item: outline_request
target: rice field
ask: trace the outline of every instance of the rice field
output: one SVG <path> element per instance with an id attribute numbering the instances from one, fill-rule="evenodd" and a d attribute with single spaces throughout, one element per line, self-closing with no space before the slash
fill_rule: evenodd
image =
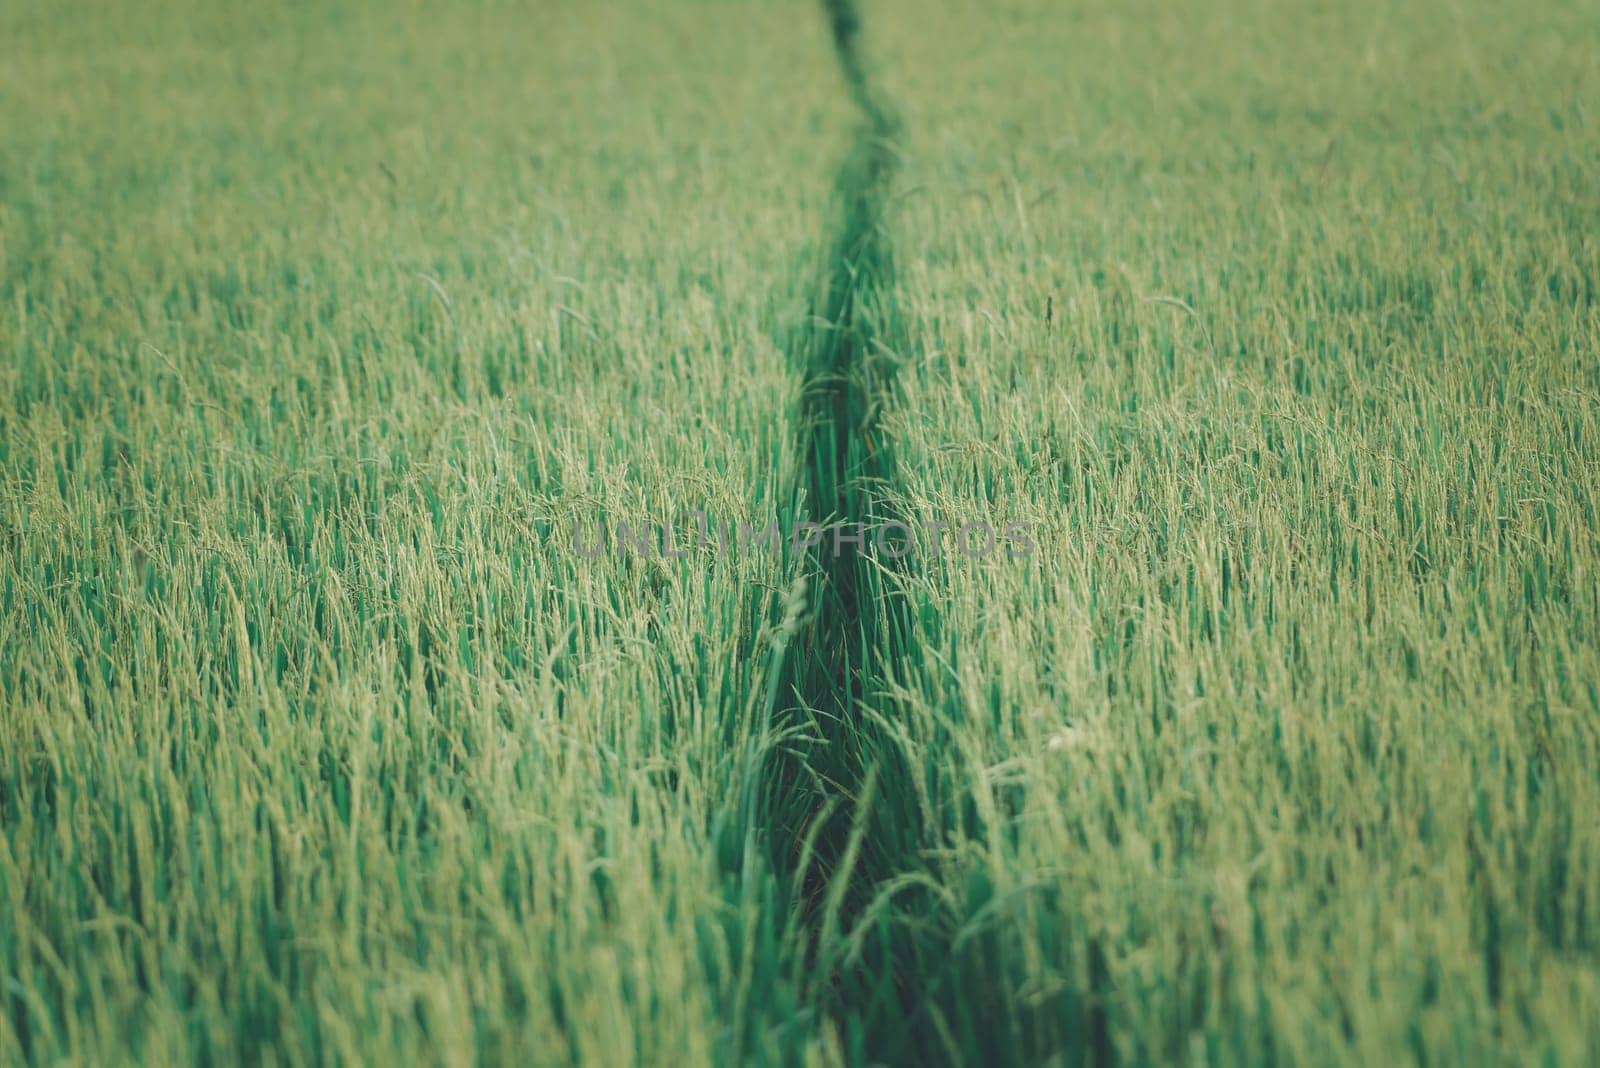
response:
<path id="1" fill-rule="evenodd" d="M 1070 0 L 691 0 L 242 3 L 11 0 L 0 17 L 0 1064 L 1593 1064 L 1600 1056 L 1600 108 L 1600 21 L 1580 3 Z"/>

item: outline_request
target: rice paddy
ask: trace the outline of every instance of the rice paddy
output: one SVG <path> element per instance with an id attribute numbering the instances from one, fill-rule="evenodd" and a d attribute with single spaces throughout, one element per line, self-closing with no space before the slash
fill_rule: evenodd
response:
<path id="1" fill-rule="evenodd" d="M 1600 1053 L 1600 468 L 1600 23 L 1578 4 L 1215 2 L 1198 5 L 877 0 L 262 5 L 17 2 L 0 12 L 0 1063 L 268 1064 L 1591 1064 Z"/>

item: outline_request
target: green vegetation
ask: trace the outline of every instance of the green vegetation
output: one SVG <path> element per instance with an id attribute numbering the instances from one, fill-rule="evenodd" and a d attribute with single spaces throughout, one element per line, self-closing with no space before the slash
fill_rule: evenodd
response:
<path id="1" fill-rule="evenodd" d="M 1600 23 L 1577 3 L 1307 3 L 787 2 L 244 5 L 114 0 L 89 11 L 29 0 L 0 8 L 0 1063 L 1590 1063 L 1600 1057 L 1600 346 Z M 1031 558 L 729 553 L 698 545 L 679 558 L 573 551 L 573 525 L 664 523 L 688 507 L 731 519 L 1033 523 Z"/>

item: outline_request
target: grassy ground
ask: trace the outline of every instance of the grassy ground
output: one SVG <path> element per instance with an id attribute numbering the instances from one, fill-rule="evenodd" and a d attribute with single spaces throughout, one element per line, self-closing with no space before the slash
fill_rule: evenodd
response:
<path id="1" fill-rule="evenodd" d="M 1591 1063 L 1600 1048 L 1600 526 L 1600 25 L 1577 4 L 1106 4 L 846 3 L 97 5 L 92 13 L 26 0 L 0 13 L 0 1058 L 0 1062 L 1063 1063 Z M 1033 523 L 1031 558 L 718 553 L 699 546 L 680 559 L 575 552 L 572 524 L 661 522 L 688 506 L 756 524 L 828 517 Z"/>

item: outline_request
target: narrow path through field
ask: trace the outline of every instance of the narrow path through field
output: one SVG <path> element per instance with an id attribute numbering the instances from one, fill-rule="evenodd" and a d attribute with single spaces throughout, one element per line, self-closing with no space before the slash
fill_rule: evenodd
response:
<path id="1" fill-rule="evenodd" d="M 836 176 L 837 226 L 811 320 L 792 345 L 792 357 L 803 375 L 800 452 L 808 518 L 823 530 L 808 562 L 810 593 L 806 628 L 791 642 L 780 680 L 779 725 L 802 733 L 809 744 L 783 749 L 765 775 L 766 824 L 776 869 L 796 883 L 813 974 L 831 979 L 822 997 L 856 1056 L 888 1061 L 905 1055 L 905 1021 L 918 1000 L 916 961 L 908 959 L 900 924 L 872 923 L 874 901 L 891 881 L 916 868 L 923 830 L 908 767 L 878 701 L 900 655 L 905 634 L 902 601 L 892 590 L 900 542 L 888 553 L 876 551 L 872 531 L 893 517 L 888 501 L 895 470 L 877 421 L 893 395 L 893 378 L 902 348 L 894 338 L 893 262 L 883 220 L 900 153 L 901 120 L 867 71 L 859 44 L 860 20 L 854 0 L 822 0 L 841 71 L 861 117 L 852 145 Z"/>
<path id="2" fill-rule="evenodd" d="M 1024 1008 L 1010 998 L 1014 946 L 993 928 L 984 874 L 931 861 L 956 827 L 968 844 L 982 836 L 964 796 L 929 797 L 927 770 L 957 760 L 952 741 L 960 703 L 927 691 L 929 648 L 939 648 L 942 625 L 935 605 L 907 598 L 915 577 L 898 528 L 882 543 L 872 534 L 895 522 L 897 468 L 880 419 L 896 401 L 895 374 L 916 345 L 902 330 L 894 299 L 894 263 L 885 218 L 901 153 L 902 121 L 868 70 L 860 44 L 861 24 L 856 0 L 822 0 L 842 74 L 861 118 L 835 180 L 836 228 L 810 320 L 791 345 L 791 357 L 803 377 L 799 450 L 807 517 L 824 532 L 805 562 L 808 592 L 804 622 L 786 644 L 768 712 L 770 727 L 787 740 L 773 749 L 760 778 L 760 819 L 773 868 L 793 891 L 812 1004 L 835 1022 L 850 1063 L 922 1064 L 969 1060 L 975 1050 L 994 1063 L 1029 1063 L 1051 1055 L 1060 1020 L 1074 1020 L 1078 1060 L 1108 1063 L 1104 1022 L 1094 989 L 1103 979 L 1095 948 L 1090 989 L 1039 993 Z M 905 696 L 929 704 L 916 710 L 919 730 L 907 731 Z"/>

